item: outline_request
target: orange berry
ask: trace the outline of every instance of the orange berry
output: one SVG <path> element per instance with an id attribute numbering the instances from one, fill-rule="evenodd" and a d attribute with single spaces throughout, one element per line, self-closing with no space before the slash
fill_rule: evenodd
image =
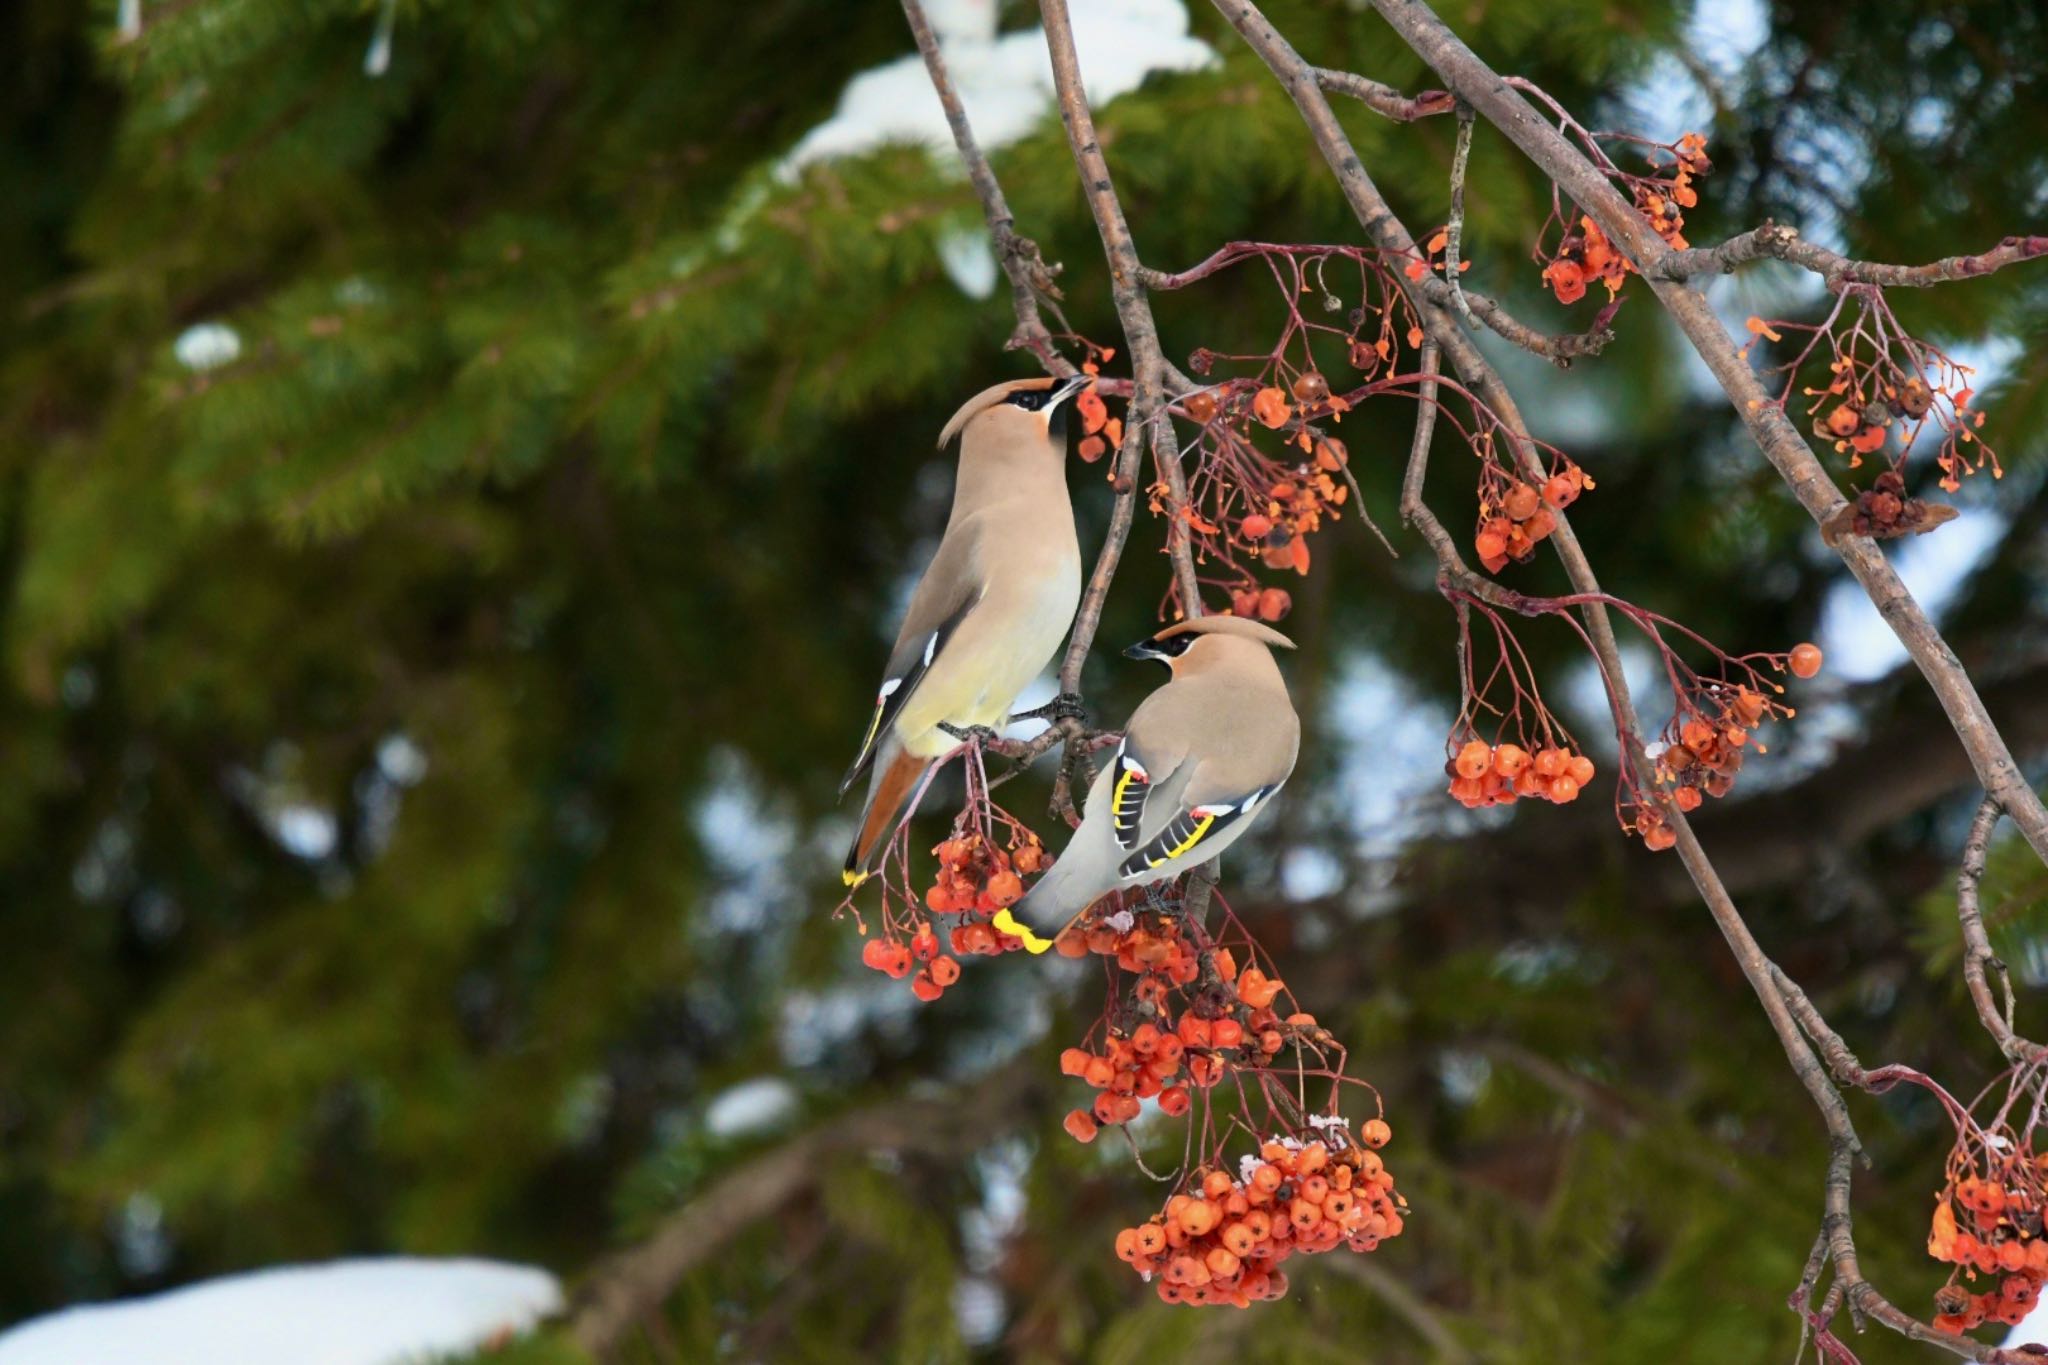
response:
<path id="1" fill-rule="evenodd" d="M 1220 1214 L 1215 1204 L 1205 1199 L 1193 1199 L 1182 1207 L 1178 1216 L 1181 1227 L 1191 1236 L 1200 1237 L 1212 1230 L 1220 1220 Z"/>
<path id="2" fill-rule="evenodd" d="M 1533 761 L 1534 771 L 1545 780 L 1552 779 L 1564 773 L 1569 758 L 1564 751 L 1554 748 L 1544 748 L 1537 752 Z"/>
<path id="3" fill-rule="evenodd" d="M 1158 1099 L 1160 1109 L 1170 1117 L 1178 1117 L 1187 1113 L 1191 1106 L 1191 1097 L 1188 1090 L 1181 1086 L 1174 1086 L 1160 1091 Z"/>
<path id="4" fill-rule="evenodd" d="M 1289 1205 L 1289 1221 L 1297 1231 L 1313 1228 L 1322 1221 L 1322 1212 L 1319 1206 L 1303 1198 L 1298 1197 Z"/>
<path id="5" fill-rule="evenodd" d="M 1291 595 L 1283 589 L 1275 588 L 1266 588 L 1259 594 L 1257 614 L 1260 619 L 1270 622 L 1276 622 L 1284 618 L 1291 609 Z"/>
<path id="6" fill-rule="evenodd" d="M 1682 812 L 1696 811 L 1703 802 L 1703 798 L 1698 788 L 1690 785 L 1678 787 L 1674 793 L 1674 802 Z"/>
<path id="7" fill-rule="evenodd" d="M 1077 930 L 1070 927 L 1055 938 L 1054 949 L 1060 956 L 1077 959 L 1086 956 L 1089 952 L 1086 936 Z"/>
<path id="8" fill-rule="evenodd" d="M 1139 1251 L 1146 1256 L 1155 1256 L 1166 1248 L 1167 1239 L 1163 1229 L 1158 1223 L 1152 1222 L 1140 1226 L 1137 1230 L 1137 1243 Z"/>
<path id="9" fill-rule="evenodd" d="M 1277 387 L 1270 386 L 1260 390 L 1253 399 L 1252 414 L 1267 428 L 1275 430 L 1286 423 L 1292 411 L 1285 392 Z"/>
<path id="10" fill-rule="evenodd" d="M 1502 777 L 1512 780 L 1527 768 L 1530 762 L 1530 756 L 1525 750 L 1513 744 L 1505 743 L 1496 747 L 1493 754 L 1493 771 Z"/>
<path id="11" fill-rule="evenodd" d="M 1583 755 L 1572 755 L 1567 761 L 1565 772 L 1583 789 L 1594 777 L 1596 770 L 1592 760 Z"/>
<path id="12" fill-rule="evenodd" d="M 1134 1262 L 1140 1255 L 1137 1243 L 1137 1229 L 1127 1227 L 1118 1232 L 1115 1241 L 1115 1248 L 1118 1258 L 1128 1262 Z M 1073 1120 L 1074 1115 L 1069 1115 L 1069 1123 Z"/>
<path id="13" fill-rule="evenodd" d="M 1312 370 L 1301 373 L 1292 381 L 1291 389 L 1294 396 L 1299 402 L 1308 403 L 1319 402 L 1329 396 L 1330 390 L 1327 380 L 1318 372 Z"/>
<path id="14" fill-rule="evenodd" d="M 1646 847 L 1652 851 L 1661 851 L 1669 849 L 1676 844 L 1676 834 L 1669 826 L 1660 824 L 1648 828 L 1643 831 L 1643 840 Z"/>
<path id="15" fill-rule="evenodd" d="M 944 988 L 926 971 L 920 971 L 913 980 L 912 989 L 915 996 L 921 1001 L 928 1003 L 936 1000 L 943 994 Z"/>
<path id="16" fill-rule="evenodd" d="M 1233 1187 L 1233 1182 L 1225 1172 L 1217 1170 L 1208 1173 L 1202 1180 L 1202 1193 L 1205 1199 L 1220 1201 L 1225 1198 Z"/>
<path id="17" fill-rule="evenodd" d="M 1060 1056 L 1060 1067 L 1063 1075 L 1071 1077 L 1083 1076 L 1092 1057 L 1084 1049 L 1071 1047 L 1063 1050 Z"/>
<path id="18" fill-rule="evenodd" d="M 1553 507 L 1561 509 L 1570 505 L 1579 494 L 1579 486 L 1566 476 L 1561 475 L 1553 477 L 1546 481 L 1543 491 L 1543 499 Z"/>
<path id="19" fill-rule="evenodd" d="M 1492 767 L 1494 761 L 1492 748 L 1483 741 L 1475 739 L 1468 742 L 1460 748 L 1453 763 L 1460 778 L 1478 779 Z"/>
<path id="20" fill-rule="evenodd" d="M 1240 523 L 1240 532 L 1248 541 L 1263 541 L 1273 529 L 1273 521 L 1268 516 L 1258 513 L 1253 513 L 1244 517 Z"/>
<path id="21" fill-rule="evenodd" d="M 1086 1083 L 1095 1088 L 1102 1089 L 1108 1087 L 1115 1075 L 1115 1069 L 1107 1058 L 1099 1056 L 1093 1056 L 1088 1059 L 1081 1074 Z"/>
<path id="22" fill-rule="evenodd" d="M 1362 1124 L 1359 1131 L 1359 1136 L 1370 1148 L 1382 1148 L 1391 1138 L 1391 1128 L 1382 1118 L 1373 1118 Z"/>
<path id="23" fill-rule="evenodd" d="M 1099 1131 L 1096 1121 L 1087 1111 L 1076 1109 L 1069 1112 L 1065 1117 L 1063 1125 L 1066 1131 L 1077 1141 L 1085 1144 L 1093 1141 Z"/>
<path id="24" fill-rule="evenodd" d="M 1822 651 L 1813 643 L 1803 643 L 1794 647 L 1788 657 L 1788 666 L 1795 676 L 1802 679 L 1810 679 L 1820 671 L 1823 661 Z"/>
<path id="25" fill-rule="evenodd" d="M 870 939 L 862 949 L 862 961 L 865 966 L 878 971 L 886 971 L 892 945 L 880 939 Z"/>
<path id="26" fill-rule="evenodd" d="M 1023 897 L 1023 887 L 1021 879 L 1015 872 L 1006 870 L 997 873 L 988 880 L 987 895 L 999 908 L 1007 908 Z"/>
<path id="27" fill-rule="evenodd" d="M 1281 1034 L 1276 1030 L 1266 1030 L 1260 1034 L 1259 1043 L 1261 1051 L 1269 1055 L 1279 1052 L 1284 1044 L 1284 1040 Z"/>
<path id="28" fill-rule="evenodd" d="M 1526 484 L 1517 483 L 1509 491 L 1503 501 L 1504 509 L 1514 521 L 1525 521 L 1536 513 L 1541 504 L 1541 499 L 1536 489 Z"/>
<path id="29" fill-rule="evenodd" d="M 939 957 L 932 961 L 927 969 L 934 981 L 942 988 L 952 986 L 959 978 L 961 969 L 957 960 L 949 957 Z"/>
<path id="30" fill-rule="evenodd" d="M 1205 1266 L 1215 1278 L 1227 1278 L 1238 1273 L 1240 1269 L 1240 1258 L 1225 1247 L 1219 1246 L 1210 1249 L 1205 1258 Z"/>
<path id="31" fill-rule="evenodd" d="M 1580 785 L 1574 778 L 1567 774 L 1552 779 L 1549 789 L 1550 799 L 1559 804 L 1565 804 L 1575 800 L 1580 790 Z"/>

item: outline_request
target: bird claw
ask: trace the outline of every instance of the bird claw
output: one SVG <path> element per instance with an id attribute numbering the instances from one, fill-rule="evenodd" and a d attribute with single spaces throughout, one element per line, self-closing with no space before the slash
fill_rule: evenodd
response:
<path id="1" fill-rule="evenodd" d="M 1082 697 L 1077 693 L 1063 691 L 1042 706 L 1013 715 L 1011 720 L 1041 719 L 1055 722 L 1072 719 L 1086 722 L 1087 713 Z"/>
<path id="2" fill-rule="evenodd" d="M 936 727 L 956 740 L 973 743 L 982 748 L 995 748 L 1000 746 L 1001 740 L 997 732 L 989 726 L 979 725 L 960 727 L 941 721 Z"/>

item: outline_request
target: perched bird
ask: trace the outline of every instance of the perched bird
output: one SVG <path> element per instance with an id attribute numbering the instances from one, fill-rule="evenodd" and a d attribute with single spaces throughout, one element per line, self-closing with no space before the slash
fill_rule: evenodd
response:
<path id="1" fill-rule="evenodd" d="M 939 445 L 960 437 L 959 467 L 951 513 L 934 558 L 917 585 L 885 670 L 870 724 L 840 792 L 871 773 L 860 826 L 845 863 L 844 881 L 855 887 L 869 875 L 907 799 L 933 761 L 957 745 L 955 731 L 1003 725 L 1013 701 L 1058 651 L 1078 606 L 1082 566 L 1065 473 L 1065 404 L 1093 381 L 1089 376 L 999 383 L 970 399 L 943 428 Z M 1075 700 L 1064 697 L 1033 715 L 1053 712 Z"/>
<path id="2" fill-rule="evenodd" d="M 1128 657 L 1160 660 L 1173 676 L 1138 707 L 1112 757 L 1090 789 L 1084 820 L 1055 864 L 1011 911 L 1000 912 L 992 923 L 1037 953 L 1094 901 L 1107 893 L 1167 879 L 1214 858 L 1241 836 L 1291 773 L 1298 753 L 1300 726 L 1271 648 L 1294 648 L 1291 641 L 1263 624 L 1236 616 L 1208 616 L 1175 624 L 1125 651 Z"/>

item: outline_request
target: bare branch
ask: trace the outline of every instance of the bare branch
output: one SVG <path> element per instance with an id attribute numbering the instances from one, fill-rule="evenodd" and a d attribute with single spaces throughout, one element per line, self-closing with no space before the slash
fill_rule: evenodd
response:
<path id="1" fill-rule="evenodd" d="M 1978 1016 L 2009 1061 L 2025 1063 L 2041 1060 L 2048 1050 L 2018 1035 L 2015 1030 L 2013 992 L 2005 964 L 1993 953 L 1983 922 L 1980 906 L 1980 884 L 1985 871 L 1991 835 L 2002 812 L 1994 798 L 1986 797 L 1981 803 L 1966 838 L 1957 881 L 1957 914 L 1964 942 L 1963 973 Z M 1997 974 L 2003 1001 L 2002 1009 L 1994 1001 L 1986 973 Z"/>
<path id="2" fill-rule="evenodd" d="M 1852 259 L 1800 238 L 1796 228 L 1768 223 L 1713 247 L 1671 251 L 1655 267 L 1656 278 L 1678 282 L 1709 273 L 1731 273 L 1742 264 L 1766 258 L 1790 262 L 1822 277 L 1831 292 L 1838 292 L 1846 284 L 1866 284 L 1884 287 L 1925 287 L 1987 275 L 2007 266 L 2048 255 L 2048 236 L 2007 236 L 1994 248 L 1978 254 L 1951 256 L 1915 267 Z"/>
<path id="3" fill-rule="evenodd" d="M 1064 0 L 1040 0 L 1062 118 L 1091 211 L 1101 236 L 1110 272 L 1112 295 L 1131 354 L 1134 385 L 1125 437 L 1124 466 L 1131 467 L 1133 453 L 1151 444 L 1168 491 L 1171 519 L 1167 539 L 1182 611 L 1195 616 L 1203 611 L 1187 535 L 1185 482 L 1165 405 L 1166 365 L 1142 279 L 1143 267 L 1107 167 L 1082 84 L 1075 44 Z M 1078 676 L 1078 663 L 1071 649 L 1068 657 Z"/>
<path id="4" fill-rule="evenodd" d="M 1060 354 L 1039 313 L 1040 294 L 1056 300 L 1060 295 L 1054 280 L 1061 267 L 1045 263 L 1035 242 L 1014 232 L 1014 222 L 1000 185 L 977 142 L 946 65 L 935 34 L 919 0 L 902 0 L 903 9 L 936 93 L 945 110 L 952 136 L 982 207 L 997 258 L 1010 282 L 1017 325 L 1008 345 L 1030 350 L 1050 373 L 1061 378 L 1076 373 L 1073 364 Z"/>
<path id="5" fill-rule="evenodd" d="M 1425 91 L 1415 96 L 1408 96 L 1394 88 L 1357 74 L 1325 68 L 1314 68 L 1313 74 L 1321 88 L 1328 92 L 1357 99 L 1385 117 L 1400 122 L 1410 122 L 1451 111 L 1456 104 L 1449 92 L 1437 90 Z"/>

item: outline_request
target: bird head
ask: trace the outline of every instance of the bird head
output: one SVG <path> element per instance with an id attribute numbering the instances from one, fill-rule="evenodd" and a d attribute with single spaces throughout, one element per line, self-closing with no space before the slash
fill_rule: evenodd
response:
<path id="1" fill-rule="evenodd" d="M 1129 658 L 1158 660 L 1177 673 L 1181 662 L 1193 655 L 1197 658 L 1214 653 L 1256 645 L 1266 648 L 1294 648 L 1293 642 L 1270 627 L 1243 617 L 1219 615 L 1201 617 L 1175 623 L 1145 640 L 1129 646 L 1124 652 Z"/>
<path id="2" fill-rule="evenodd" d="M 942 448 L 959 434 L 973 432 L 978 438 L 1015 439 L 1035 437 L 1063 445 L 1069 401 L 1094 383 L 1093 376 L 1082 374 L 1061 379 L 1047 378 L 1014 381 L 989 387 L 964 404 L 943 429 L 938 442 Z"/>

